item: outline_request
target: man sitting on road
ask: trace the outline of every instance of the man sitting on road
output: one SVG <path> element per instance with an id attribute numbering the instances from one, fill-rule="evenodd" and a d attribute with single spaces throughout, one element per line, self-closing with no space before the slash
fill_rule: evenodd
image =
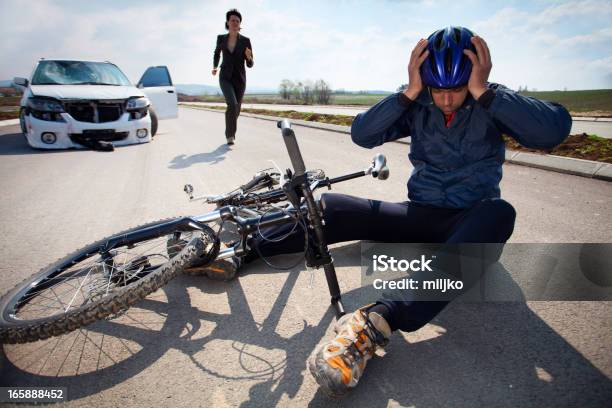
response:
<path id="1" fill-rule="evenodd" d="M 447 27 L 418 42 L 412 53 L 408 67 L 409 83 L 405 91 L 389 96 L 355 118 L 351 131 L 353 142 L 368 149 L 407 136 L 412 138 L 409 157 L 414 169 L 408 183 L 408 203 L 392 203 L 336 194 L 324 194 L 321 199 L 325 221 L 325 236 L 328 243 L 362 240 L 385 242 L 443 243 L 505 243 L 510 237 L 514 229 L 515 211 L 511 204 L 501 199 L 499 186 L 505 154 L 503 134 L 509 135 L 524 146 L 539 149 L 550 149 L 562 142 L 571 130 L 571 117 L 565 108 L 558 104 L 523 96 L 500 85 L 487 82 L 492 66 L 489 50 L 484 40 L 463 27 Z M 385 345 L 394 330 L 410 332 L 420 329 L 438 314 L 449 302 L 393 301 L 382 299 L 341 318 L 337 324 L 337 337 L 317 347 L 309 362 L 310 371 L 324 391 L 334 396 L 342 395 L 356 385 L 375 350 Z M 257 239 L 249 243 L 251 248 L 256 244 L 263 256 L 303 251 L 304 232 L 296 231 L 280 243 Z M 228 276 L 233 276 L 238 263 L 234 261 L 214 264 Z M 269 239 L 286 234 L 282 226 L 265 234 Z M 246 261 L 257 258 L 253 250 Z"/>

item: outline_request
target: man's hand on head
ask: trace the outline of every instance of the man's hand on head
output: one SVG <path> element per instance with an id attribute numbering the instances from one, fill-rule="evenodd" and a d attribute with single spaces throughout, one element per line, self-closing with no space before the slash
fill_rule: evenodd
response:
<path id="1" fill-rule="evenodd" d="M 475 36 L 470 39 L 476 50 L 476 54 L 472 51 L 467 49 L 462 52 L 472 61 L 472 69 L 468 84 L 468 89 L 476 101 L 487 89 L 486 83 L 492 68 L 492 63 L 488 47 L 485 41 L 481 37 Z"/>
<path id="2" fill-rule="evenodd" d="M 425 39 L 421 39 L 412 51 L 408 67 L 408 71 L 409 81 L 408 86 L 404 92 L 407 97 L 412 100 L 415 100 L 422 90 L 423 86 L 422 79 L 420 73 L 420 67 L 429 54 L 429 50 L 427 50 L 428 41 Z"/>

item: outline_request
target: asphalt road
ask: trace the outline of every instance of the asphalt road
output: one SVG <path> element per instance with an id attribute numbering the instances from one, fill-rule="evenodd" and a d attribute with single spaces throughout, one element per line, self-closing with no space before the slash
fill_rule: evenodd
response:
<path id="1" fill-rule="evenodd" d="M 323 114 L 337 114 L 354 116 L 368 109 L 368 107 L 333 105 L 288 105 L 266 104 L 243 104 L 243 108 L 275 110 L 292 110 L 300 112 L 311 112 Z M 607 118 L 599 119 L 596 121 L 591 118 L 580 118 L 574 120 L 572 125 L 571 134 L 579 134 L 583 133 L 594 134 L 604 138 L 612 138 L 612 120 Z M 206 106 L 215 106 L 224 105 L 221 103 L 203 102 L 197 103 L 190 102 L 190 104 L 196 104 Z"/>
<path id="2" fill-rule="evenodd" d="M 181 276 L 115 320 L 97 323 L 75 333 L 33 344 L 4 346 L 0 362 L 0 386 L 67 386 L 70 406 L 146 407 L 153 406 L 357 406 L 362 407 L 429 406 L 603 406 L 612 399 L 612 302 L 454 303 L 430 324 L 413 334 L 394 333 L 384 358 L 372 360 L 357 389 L 341 401 L 331 401 L 320 392 L 304 364 L 314 347 L 332 333 L 332 316 L 323 272 L 312 274 L 301 265 L 288 272 L 276 272 L 259 261 L 245 267 L 240 278 L 227 284 L 195 276 Z M 0 292 L 6 291 L 27 276 L 66 253 L 109 234 L 148 221 L 171 216 L 204 213 L 210 207 L 188 202 L 182 190 L 184 182 L 193 184 L 197 192 L 220 193 L 247 181 L 255 171 L 270 166 L 269 158 L 284 168 L 290 165 L 278 130 L 272 122 L 240 117 L 237 144 L 230 149 L 224 143 L 223 114 L 181 108 L 179 120 L 161 122 L 160 131 L 151 144 L 118 148 L 112 153 L 85 151 L 34 151 L 27 147 L 17 126 L 0 128 L 0 221 L 2 228 L 0 247 Z M 612 183 L 513 165 L 504 165 L 503 196 L 515 206 L 518 215 L 512 242 L 610 242 L 612 219 Z M 331 177 L 365 168 L 374 152 L 354 146 L 345 134 L 295 127 L 308 168 L 323 168 Z M 387 154 L 392 177 L 384 182 L 365 178 L 340 184 L 334 191 L 393 201 L 405 201 L 405 184 L 411 169 L 406 157 L 409 145 L 392 143 L 375 150 Z M 371 300 L 359 286 L 359 244 L 347 243 L 333 246 L 333 253 L 346 307 L 351 310 Z"/>

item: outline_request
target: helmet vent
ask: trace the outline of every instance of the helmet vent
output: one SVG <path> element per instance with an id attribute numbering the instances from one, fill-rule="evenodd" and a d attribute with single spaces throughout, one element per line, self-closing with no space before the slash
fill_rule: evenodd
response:
<path id="1" fill-rule="evenodd" d="M 434 46 L 436 50 L 438 50 L 442 49 L 443 42 L 444 32 L 443 30 L 440 30 L 437 35 L 435 41 Z"/>
<path id="2" fill-rule="evenodd" d="M 445 71 L 450 74 L 452 70 L 452 66 L 451 53 L 447 51 L 445 54 Z"/>
<path id="3" fill-rule="evenodd" d="M 453 28 L 453 34 L 454 34 L 453 38 L 456 43 L 459 43 L 460 41 L 461 35 L 461 31 L 457 28 Z"/>

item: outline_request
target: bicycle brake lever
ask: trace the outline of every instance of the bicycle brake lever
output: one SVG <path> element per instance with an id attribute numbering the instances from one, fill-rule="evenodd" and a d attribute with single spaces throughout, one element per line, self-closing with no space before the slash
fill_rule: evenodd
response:
<path id="1" fill-rule="evenodd" d="M 379 178 L 379 174 L 383 169 L 386 165 L 386 158 L 383 154 L 379 153 L 377 154 L 376 154 L 373 160 L 373 165 L 371 173 L 373 177 L 378 178 Z M 388 168 L 387 170 L 387 178 L 388 176 Z"/>
<path id="2" fill-rule="evenodd" d="M 283 173 L 283 172 L 276 162 L 270 159 L 268 161 L 272 162 L 272 163 L 276 169 L 277 169 L 279 174 L 282 175 Z"/>

